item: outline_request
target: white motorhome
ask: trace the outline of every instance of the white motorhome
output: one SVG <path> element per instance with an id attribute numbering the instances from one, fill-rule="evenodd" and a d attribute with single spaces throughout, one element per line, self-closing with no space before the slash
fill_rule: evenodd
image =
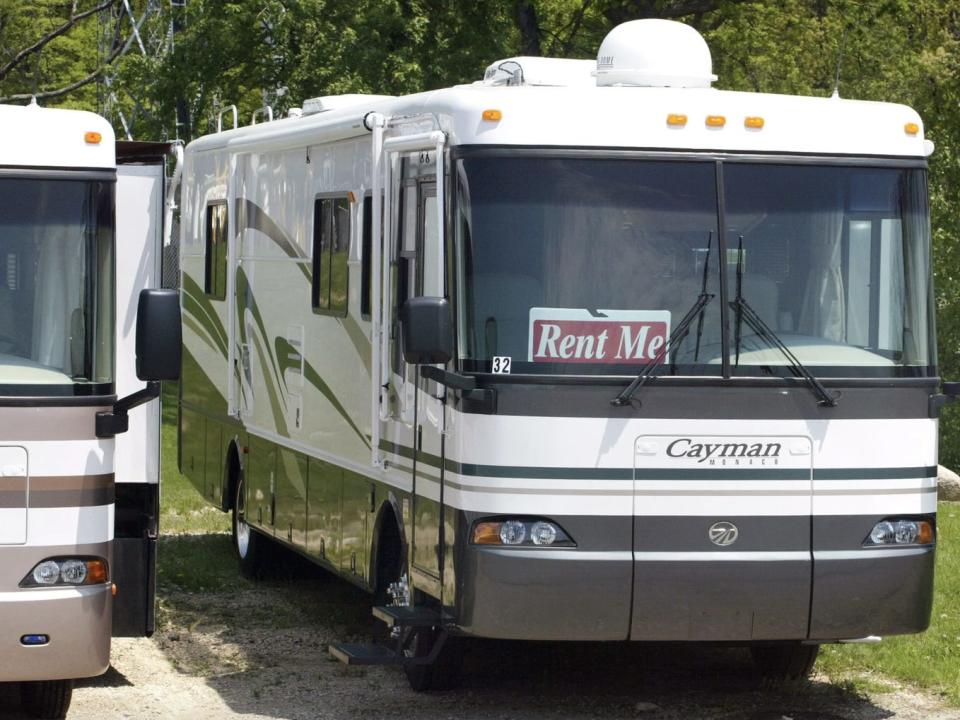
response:
<path id="1" fill-rule="evenodd" d="M 177 376 L 179 361 L 179 316 L 175 292 L 141 289 L 155 287 L 162 213 L 150 219 L 139 215 L 162 194 L 163 150 L 125 147 L 119 172 L 112 129 L 102 117 L 86 112 L 43 109 L 34 104 L 26 107 L 0 106 L 0 283 L 0 629 L 0 682 L 21 682 L 24 707 L 34 717 L 62 717 L 69 706 L 73 679 L 99 675 L 108 668 L 111 634 L 149 634 L 153 628 L 153 561 L 156 536 L 159 433 L 157 402 L 130 417 L 127 411 L 157 396 L 160 380 Z M 137 390 L 138 380 L 150 380 L 149 387 L 117 400 L 117 390 Z M 116 205 L 122 219 L 120 241 L 115 243 Z M 147 186 L 130 178 L 151 176 Z"/>
<path id="2" fill-rule="evenodd" d="M 635 21 L 612 30 L 594 62 L 520 57 L 494 62 L 474 84 L 403 97 L 343 96 L 314 99 L 286 118 L 211 134 L 185 148 L 181 252 L 184 354 L 179 427 L 181 469 L 213 503 L 233 514 L 235 546 L 243 571 L 255 573 L 270 543 L 289 547 L 379 596 L 374 614 L 393 628 L 394 649 L 342 644 L 331 650 L 347 663 L 402 663 L 415 688 L 439 687 L 453 681 L 463 638 L 482 637 L 551 640 L 718 641 L 748 645 L 765 672 L 796 676 L 809 672 L 820 644 L 923 631 L 930 617 L 936 532 L 937 414 L 957 389 L 937 378 L 926 169 L 932 147 L 914 110 L 893 104 L 715 90 L 708 46 L 692 28 L 665 21 Z"/>

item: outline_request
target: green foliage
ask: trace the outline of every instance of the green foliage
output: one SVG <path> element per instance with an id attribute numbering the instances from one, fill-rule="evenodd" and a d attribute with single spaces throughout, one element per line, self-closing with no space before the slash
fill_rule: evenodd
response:
<path id="1" fill-rule="evenodd" d="M 824 646 L 817 666 L 836 680 L 849 676 L 858 679 L 876 677 L 877 673 L 922 687 L 929 688 L 943 695 L 951 704 L 960 706 L 960 551 L 960 503 L 940 503 L 938 518 L 938 543 L 935 594 L 931 625 L 925 634 L 886 638 L 878 645 L 842 645 Z"/>

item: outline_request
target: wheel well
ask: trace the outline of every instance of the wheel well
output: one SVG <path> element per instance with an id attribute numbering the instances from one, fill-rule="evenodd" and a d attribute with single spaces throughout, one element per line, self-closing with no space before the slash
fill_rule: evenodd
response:
<path id="1" fill-rule="evenodd" d="M 376 593 L 384 593 L 386 588 L 385 584 L 391 582 L 402 568 L 404 549 L 403 540 L 395 511 L 388 502 L 383 506 L 378 524 L 379 528 L 376 537 L 374 574 L 373 584 Z"/>
<path id="2" fill-rule="evenodd" d="M 235 501 L 236 492 L 236 488 L 241 468 L 236 444 L 231 442 L 227 455 L 226 474 L 226 491 L 223 495 L 221 501 L 221 510 L 228 511 L 232 509 Z"/>

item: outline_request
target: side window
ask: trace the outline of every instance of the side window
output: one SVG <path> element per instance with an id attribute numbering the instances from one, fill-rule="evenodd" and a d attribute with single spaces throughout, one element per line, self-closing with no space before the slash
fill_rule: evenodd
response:
<path id="1" fill-rule="evenodd" d="M 314 205 L 312 304 L 314 310 L 345 317 L 347 313 L 348 268 L 347 264 L 350 234 L 350 205 L 347 197 L 316 198 Z"/>
<path id="2" fill-rule="evenodd" d="M 205 293 L 215 299 L 222 300 L 226 297 L 228 223 L 226 202 L 221 201 L 208 204 L 206 214 L 205 237 Z"/>
<path id="3" fill-rule="evenodd" d="M 372 315 L 372 235 L 373 197 L 369 194 L 364 197 L 362 221 L 362 253 L 361 276 L 361 290 L 360 295 L 361 315 L 362 319 L 370 319 Z"/>

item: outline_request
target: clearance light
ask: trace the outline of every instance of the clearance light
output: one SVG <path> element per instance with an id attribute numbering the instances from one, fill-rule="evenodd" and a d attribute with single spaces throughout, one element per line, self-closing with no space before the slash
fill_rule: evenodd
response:
<path id="1" fill-rule="evenodd" d="M 348 201 L 351 205 L 352 204 L 356 202 L 356 198 L 353 192 L 352 191 L 348 191 Z"/>
<path id="2" fill-rule="evenodd" d="M 726 122 L 725 116 L 717 115 L 707 115 L 705 121 L 706 125 L 709 127 L 724 127 Z"/>
<path id="3" fill-rule="evenodd" d="M 92 132 L 86 132 L 84 137 L 86 144 L 99 144 L 102 140 L 102 134 L 98 132 L 90 131 Z"/>
<path id="4" fill-rule="evenodd" d="M 108 581 L 108 569 L 106 561 L 101 559 L 73 558 L 54 558 L 45 560 L 37 564 L 20 583 L 20 587 L 72 586 L 101 584 Z"/>
<path id="5" fill-rule="evenodd" d="M 904 129 L 905 133 L 909 135 L 914 136 L 918 134 L 920 129 L 918 124 L 913 122 L 904 124 Z"/>
<path id="6" fill-rule="evenodd" d="M 499 122 L 502 118 L 502 112 L 497 109 L 487 109 L 482 112 L 482 120 L 490 122 Z"/>
<path id="7" fill-rule="evenodd" d="M 931 544 L 934 540 L 934 533 L 932 525 L 929 521 L 905 519 L 906 520 L 885 520 L 877 523 L 863 543 L 864 546 L 913 545 Z"/>
<path id="8" fill-rule="evenodd" d="M 687 115 L 683 114 L 668 114 L 667 118 L 667 122 L 668 126 L 675 127 L 684 127 L 687 123 Z"/>
<path id="9" fill-rule="evenodd" d="M 764 118 L 757 116 L 749 116 L 744 118 L 744 126 L 749 129 L 762 129 L 765 123 Z"/>
<path id="10" fill-rule="evenodd" d="M 566 532 L 555 523 L 543 520 L 512 518 L 494 521 L 482 521 L 474 525 L 472 535 L 472 543 L 478 545 L 521 546 L 548 546 L 575 547 L 575 544 Z"/>

